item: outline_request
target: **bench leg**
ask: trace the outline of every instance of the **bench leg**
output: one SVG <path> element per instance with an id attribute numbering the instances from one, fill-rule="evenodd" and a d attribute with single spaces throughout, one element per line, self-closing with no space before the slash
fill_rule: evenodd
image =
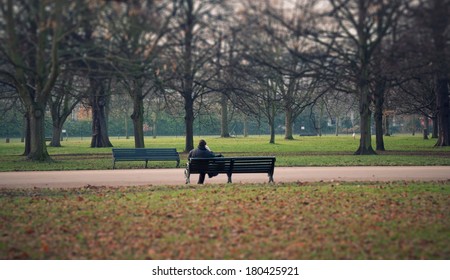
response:
<path id="1" fill-rule="evenodd" d="M 232 177 L 231 179 L 232 175 L 233 174 L 227 174 L 228 179 L 227 183 L 232 183 Z"/>
<path id="2" fill-rule="evenodd" d="M 115 169 L 115 160 L 113 160 L 113 165 L 112 169 Z"/>
<path id="3" fill-rule="evenodd" d="M 274 183 L 273 176 L 273 174 L 269 174 L 268 177 L 269 175 L 269 183 Z"/>
<path id="4" fill-rule="evenodd" d="M 146 160 L 145 163 L 145 168 L 147 168 L 148 162 L 148 160 Z"/>
<path id="5" fill-rule="evenodd" d="M 186 170 L 184 171 L 186 182 L 184 183 L 189 184 L 190 182 L 190 174 L 188 169 L 184 169 Z"/>

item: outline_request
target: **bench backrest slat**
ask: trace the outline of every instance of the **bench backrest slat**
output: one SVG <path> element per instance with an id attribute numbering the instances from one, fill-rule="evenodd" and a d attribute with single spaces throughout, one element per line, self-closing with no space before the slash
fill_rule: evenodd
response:
<path id="1" fill-rule="evenodd" d="M 224 173 L 229 172 L 231 165 L 231 159 L 229 158 L 191 158 L 189 162 L 189 169 L 191 173 L 197 173 L 202 171 L 207 170 L 210 172 L 215 172 Z"/>
<path id="2" fill-rule="evenodd" d="M 175 148 L 136 148 L 132 149 L 122 148 L 112 148 L 113 157 L 118 158 L 142 158 L 151 157 L 156 159 L 159 158 L 165 158 L 169 157 L 174 158 L 179 158 L 179 154 L 177 152 Z"/>
<path id="3" fill-rule="evenodd" d="M 275 158 L 271 157 L 251 157 L 247 158 L 235 158 L 233 164 L 233 173 L 245 173 L 249 172 L 256 173 L 269 173 L 273 172 L 274 166 Z"/>
<path id="4" fill-rule="evenodd" d="M 217 172 L 222 173 L 246 173 L 250 172 L 257 173 L 268 173 L 273 172 L 275 160 L 275 157 L 234 157 L 230 158 L 191 158 L 189 161 L 189 171 L 192 173 L 197 173 L 201 171 Z"/>

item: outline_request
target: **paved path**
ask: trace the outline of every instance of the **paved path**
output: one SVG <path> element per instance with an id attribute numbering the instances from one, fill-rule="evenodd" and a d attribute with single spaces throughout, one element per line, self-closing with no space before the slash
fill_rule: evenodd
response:
<path id="1" fill-rule="evenodd" d="M 75 171 L 44 171 L 22 172 L 0 172 L 0 188 L 34 187 L 43 188 L 48 188 L 96 186 L 126 186 L 149 185 L 184 185 L 184 168 L 177 169 L 159 169 L 97 170 Z M 275 167 L 274 182 L 283 182 L 352 181 L 382 181 L 405 180 L 427 181 L 440 180 L 450 180 L 450 166 L 429 166 L 425 167 Z M 269 181 L 265 174 L 237 174 L 233 176 L 233 183 L 260 183 Z M 226 175 L 221 174 L 211 179 L 206 178 L 205 183 L 227 183 Z M 197 181 L 199 175 L 195 174 L 190 176 L 192 184 Z"/>

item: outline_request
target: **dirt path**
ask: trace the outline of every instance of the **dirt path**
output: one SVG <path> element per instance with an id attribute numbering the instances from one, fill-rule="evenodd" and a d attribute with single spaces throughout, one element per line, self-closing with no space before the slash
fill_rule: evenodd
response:
<path id="1" fill-rule="evenodd" d="M 185 185 L 184 169 L 159 169 L 103 170 L 68 171 L 45 171 L 23 172 L 0 172 L 0 188 L 31 188 L 35 187 L 42 188 L 65 188 L 91 186 L 126 186 L 149 185 Z M 403 167 L 378 167 L 276 167 L 274 176 L 275 182 L 287 182 L 348 181 L 382 181 L 405 180 L 423 181 L 450 180 L 450 166 Z M 262 183 L 268 181 L 268 177 L 264 174 L 237 174 L 232 177 L 234 183 Z M 211 179 L 206 178 L 205 182 L 215 184 L 227 182 L 226 175 L 222 174 Z M 191 183 L 196 183 L 198 175 L 191 175 Z"/>

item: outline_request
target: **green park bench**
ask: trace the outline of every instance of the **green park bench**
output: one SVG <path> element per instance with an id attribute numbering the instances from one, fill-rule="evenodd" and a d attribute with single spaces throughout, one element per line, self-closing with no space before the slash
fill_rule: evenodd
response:
<path id="1" fill-rule="evenodd" d="M 273 177 L 276 157 L 217 157 L 213 158 L 192 158 L 188 161 L 185 172 L 186 184 L 190 184 L 190 174 L 198 174 L 202 172 L 216 174 L 227 174 L 228 178 L 228 183 L 232 183 L 232 174 L 241 173 L 267 173 L 269 177 L 269 183 L 273 182 Z"/>
<path id="2" fill-rule="evenodd" d="M 112 148 L 113 164 L 113 169 L 115 169 L 115 165 L 116 161 L 145 161 L 145 168 L 147 168 L 148 161 L 177 161 L 177 167 L 179 167 L 180 159 L 179 155 L 175 148 Z"/>

